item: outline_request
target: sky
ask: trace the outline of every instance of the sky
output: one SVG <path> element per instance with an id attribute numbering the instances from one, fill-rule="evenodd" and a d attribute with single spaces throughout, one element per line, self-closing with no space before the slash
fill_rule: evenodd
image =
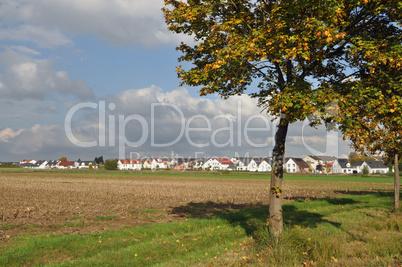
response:
<path id="1" fill-rule="evenodd" d="M 170 157 L 201 157 L 268 156 L 272 155 L 273 142 L 277 121 L 265 114 L 257 105 L 257 100 L 245 95 L 233 97 L 225 100 L 216 95 L 201 98 L 196 87 L 181 86 L 175 70 L 179 53 L 174 48 L 181 42 L 192 42 L 191 37 L 168 32 L 162 15 L 163 0 L 0 0 L 0 161 L 20 161 L 25 159 L 48 160 L 66 157 L 70 160 L 92 160 L 96 157 L 113 158 Z M 308 122 L 297 122 L 290 126 L 287 139 L 286 156 L 327 155 L 346 157 L 350 152 L 350 143 L 343 141 L 340 132 L 328 132 L 322 127 L 315 129 L 308 127 Z"/>

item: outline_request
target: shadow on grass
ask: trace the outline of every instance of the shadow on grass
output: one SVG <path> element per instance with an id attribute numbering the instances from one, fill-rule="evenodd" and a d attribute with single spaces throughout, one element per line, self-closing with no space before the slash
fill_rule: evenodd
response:
<path id="1" fill-rule="evenodd" d="M 182 206 L 173 207 L 171 213 L 181 217 L 204 218 L 218 217 L 228 221 L 229 223 L 243 227 L 248 235 L 254 235 L 254 232 L 262 227 L 266 227 L 266 224 L 269 217 L 269 206 L 261 203 L 234 204 L 232 203 L 218 203 L 210 201 L 208 202 L 200 202 L 196 203 L 192 202 Z M 285 224 L 294 226 L 297 225 L 308 228 L 315 228 L 321 224 L 327 223 L 335 227 L 340 227 L 339 223 L 326 220 L 322 214 L 300 209 L 295 204 L 285 204 L 283 207 L 283 216 Z M 325 199 L 331 204 L 342 205 L 358 203 L 350 199 L 336 199 L 338 200 Z"/>
<path id="2" fill-rule="evenodd" d="M 351 190 L 336 190 L 333 192 L 337 194 L 354 195 L 373 195 L 386 196 L 390 196 L 394 193 L 389 190 L 379 189 L 375 189 L 371 190 L 355 190 L 357 191 Z"/>
<path id="3" fill-rule="evenodd" d="M 357 201 L 349 198 L 335 198 L 333 199 L 323 199 L 326 201 L 330 204 L 333 205 L 349 205 L 361 203 Z"/>

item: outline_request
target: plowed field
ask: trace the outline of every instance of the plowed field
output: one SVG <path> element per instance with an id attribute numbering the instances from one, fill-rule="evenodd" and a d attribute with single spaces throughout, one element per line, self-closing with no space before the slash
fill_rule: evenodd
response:
<path id="1" fill-rule="evenodd" d="M 230 175 L 222 179 L 193 177 L 191 173 L 184 175 L 143 175 L 129 174 L 125 175 L 52 172 L 39 172 L 37 173 L 0 173 L 0 242 L 5 242 L 17 234 L 24 233 L 73 233 L 98 231 L 106 229 L 130 227 L 146 223 L 158 223 L 184 219 L 187 216 L 210 216 L 224 211 L 268 204 L 268 197 L 269 179 L 265 180 L 249 179 L 230 179 Z M 342 194 L 369 193 L 392 190 L 392 184 L 385 184 L 341 182 L 293 181 L 284 180 L 284 203 L 296 200 L 305 200 L 328 197 L 336 197 Z M 190 210 L 197 206 L 197 210 Z"/>

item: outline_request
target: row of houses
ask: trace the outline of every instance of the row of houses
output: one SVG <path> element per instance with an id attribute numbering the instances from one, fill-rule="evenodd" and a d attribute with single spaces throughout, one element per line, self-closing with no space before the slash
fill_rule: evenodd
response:
<path id="1" fill-rule="evenodd" d="M 242 157 L 222 158 L 214 157 L 216 158 L 207 158 L 187 159 L 183 158 L 165 159 L 158 158 L 141 160 L 137 159 L 122 159 L 117 161 L 117 168 L 120 170 L 165 169 L 186 170 L 219 170 L 261 172 L 270 172 L 272 169 L 272 158 L 268 157 Z M 283 162 L 284 170 L 289 173 L 312 173 L 335 174 L 347 174 L 362 173 L 366 167 L 370 174 L 377 173 L 389 173 L 389 168 L 381 161 L 370 161 L 356 162 L 352 164 L 346 159 L 327 156 L 310 156 L 312 155 L 301 158 L 295 157 L 284 158 Z M 39 169 L 61 169 L 76 168 L 80 169 L 93 168 L 97 168 L 96 162 L 92 161 L 65 161 L 53 160 L 45 161 L 25 160 L 20 162 L 20 167 Z"/>
<path id="2" fill-rule="evenodd" d="M 118 169 L 124 170 L 159 169 L 194 170 L 232 170 L 256 172 L 270 172 L 272 169 L 272 158 L 268 157 L 244 157 L 222 158 L 218 158 L 178 159 L 148 159 L 143 161 L 139 160 L 118 160 Z M 289 173 L 313 173 L 336 174 L 345 174 L 362 173 L 364 168 L 367 168 L 370 174 L 377 173 L 389 173 L 389 168 L 381 161 L 366 161 L 356 162 L 352 164 L 346 159 L 339 159 L 335 157 L 325 156 L 307 156 L 303 158 L 294 157 L 286 158 L 283 163 L 285 171 Z"/>
<path id="3" fill-rule="evenodd" d="M 24 168 L 39 169 L 71 169 L 73 168 L 78 169 L 97 168 L 97 166 L 96 162 L 92 161 L 71 161 L 49 160 L 39 160 L 37 161 L 33 159 L 29 159 L 31 160 L 24 160 L 19 162 L 19 166 Z"/>

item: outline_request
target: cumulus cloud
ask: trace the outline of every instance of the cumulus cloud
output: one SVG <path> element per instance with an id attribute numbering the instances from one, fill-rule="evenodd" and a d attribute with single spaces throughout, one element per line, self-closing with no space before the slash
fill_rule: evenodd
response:
<path id="1" fill-rule="evenodd" d="M 139 149 L 143 153 L 158 153 L 162 151 L 176 151 L 180 153 L 194 153 L 201 150 L 207 153 L 224 153 L 237 150 L 254 150 L 271 146 L 272 142 L 266 143 L 273 134 L 274 127 L 266 114 L 261 114 L 255 100 L 245 95 L 234 97 L 228 100 L 219 99 L 208 99 L 191 96 L 186 88 L 179 88 L 170 92 L 165 92 L 157 86 L 152 86 L 147 88 L 126 90 L 116 95 L 107 96 L 104 100 L 105 114 L 104 124 L 99 124 L 105 134 L 104 140 L 109 141 L 111 136 L 115 137 L 112 142 L 117 145 L 123 143 L 126 151 Z M 97 121 L 100 105 L 90 113 L 90 109 L 78 111 L 71 120 L 77 123 L 72 128 L 80 129 L 88 121 Z M 259 152 L 266 153 L 269 149 Z M 130 144 L 139 144 L 134 147 Z"/>
<path id="2" fill-rule="evenodd" d="M 67 37 L 61 33 L 61 31 L 71 34 L 92 34 L 110 43 L 117 45 L 128 45 L 134 43 L 139 43 L 145 46 L 151 46 L 169 43 L 177 43 L 177 39 L 184 38 L 167 32 L 162 12 L 163 0 L 72 0 L 68 1 L 60 0 L 16 0 L 3 3 L 0 15 L 8 25 L 18 25 L 11 28 L 3 29 L 0 33 L 0 39 L 10 39 L 34 42 L 43 47 L 62 46 L 71 44 Z"/>
<path id="3" fill-rule="evenodd" d="M 266 114 L 261 114 L 254 100 L 245 95 L 226 100 L 192 97 L 185 88 L 179 88 L 168 93 L 155 85 L 147 88 L 126 90 L 114 95 L 109 95 L 98 101 L 86 102 L 83 108 L 69 109 L 72 113 L 66 116 L 65 124 L 61 123 L 48 125 L 40 124 L 17 130 L 5 129 L 0 132 L 0 151 L 8 155 L 13 155 L 17 158 L 57 158 L 63 156 L 85 159 L 89 159 L 102 155 L 106 158 L 116 158 L 131 157 L 129 154 L 158 157 L 173 153 L 186 157 L 205 156 L 269 156 L 272 152 L 274 135 L 276 131 L 277 120 L 272 122 Z M 337 132 L 328 134 L 324 129 L 303 128 L 304 123 L 300 122 L 291 125 L 288 132 L 287 156 L 298 156 L 310 154 L 340 155 L 350 153 L 346 144 L 341 142 Z M 66 124 L 71 128 L 71 132 L 66 131 Z M 71 106 L 73 108 L 84 103 L 81 102 Z M 89 145 L 85 148 L 82 144 Z"/>
<path id="4" fill-rule="evenodd" d="M 56 93 L 64 95 L 72 95 L 82 100 L 94 98 L 94 94 L 91 88 L 87 85 L 85 81 L 78 79 L 72 80 L 66 71 L 55 71 L 50 60 L 41 60 L 35 59 L 27 55 L 21 54 L 11 49 L 5 51 L 0 53 L 0 63 L 4 68 L 4 73 L 0 79 L 0 92 L 4 98 L 17 99 L 31 98 L 32 99 L 43 99 L 51 93 Z"/>
<path id="5" fill-rule="evenodd" d="M 8 143 L 10 138 L 11 139 L 12 139 L 16 137 L 21 134 L 21 133 L 25 131 L 24 129 L 20 129 L 16 131 L 10 128 L 6 128 L 6 129 L 0 131 L 0 142 L 3 142 Z"/>
<path id="6" fill-rule="evenodd" d="M 71 46 L 72 42 L 66 36 L 60 32 L 60 30 L 52 27 L 48 27 L 32 25 L 26 25 L 20 25 L 14 28 L 6 28 L 0 29 L 0 40 L 7 40 L 29 42 L 34 43 L 40 47 L 45 48 L 51 48 L 61 46 Z"/>

